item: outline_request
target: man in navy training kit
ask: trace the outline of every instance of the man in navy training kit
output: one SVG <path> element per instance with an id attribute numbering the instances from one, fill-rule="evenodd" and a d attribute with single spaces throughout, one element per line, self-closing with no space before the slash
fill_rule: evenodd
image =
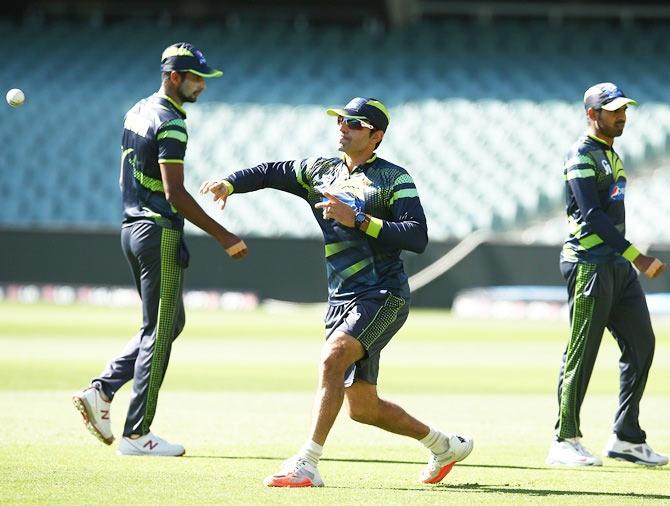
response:
<path id="1" fill-rule="evenodd" d="M 468 456 L 473 446 L 472 439 L 440 432 L 414 418 L 397 405 L 379 398 L 376 388 L 381 350 L 400 329 L 408 317 L 410 297 L 408 282 L 400 256 L 402 249 L 422 253 L 428 241 L 425 217 L 414 182 L 405 169 L 377 157 L 375 150 L 384 137 L 389 121 L 388 109 L 378 100 L 370 98 L 354 98 L 342 109 L 328 109 L 328 115 L 336 116 L 340 135 L 339 144 L 343 157 L 264 163 L 255 167 L 235 172 L 221 181 L 205 181 L 200 189 L 202 193 L 212 192 L 222 209 L 229 195 L 270 188 L 286 191 L 302 198 L 309 203 L 324 236 L 329 292 L 329 305 L 325 319 L 326 341 L 323 347 L 310 436 L 296 455 L 285 462 L 280 471 L 264 480 L 265 485 L 276 487 L 311 487 L 324 485 L 316 467 L 324 445 L 345 397 L 351 419 L 419 440 L 430 450 L 430 460 L 420 477 L 425 483 L 436 483 L 442 480 L 455 464 Z"/>
<path id="2" fill-rule="evenodd" d="M 93 435 L 106 444 L 113 443 L 109 412 L 111 400 L 122 386 L 133 379 L 131 398 L 122 438 L 117 453 L 124 455 L 180 456 L 185 453 L 184 446 L 170 443 L 152 433 L 150 429 L 156 410 L 158 395 L 169 361 L 172 343 L 183 329 L 185 322 L 182 288 L 183 269 L 188 265 L 189 255 L 183 239 L 184 217 L 214 237 L 232 258 L 242 258 L 246 253 L 245 243 L 206 214 L 184 187 L 184 160 L 188 137 L 183 106 L 184 102 L 194 102 L 206 87 L 204 78 L 219 77 L 222 73 L 209 67 L 201 51 L 190 44 L 184 42 L 171 45 L 163 52 L 161 60 L 162 84 L 159 91 L 135 104 L 125 116 L 122 144 L 120 186 L 123 198 L 124 216 L 121 234 L 122 247 L 131 268 L 143 306 L 143 323 L 141 329 L 130 341 L 119 357 L 110 361 L 100 376 L 92 380 L 91 385 L 74 395 L 73 401 Z"/>
<path id="3" fill-rule="evenodd" d="M 584 95 L 584 105 L 590 130 L 576 142 L 568 153 L 564 166 L 567 211 L 570 233 L 561 253 L 560 269 L 567 282 L 571 323 L 570 339 L 563 356 L 558 385 L 559 410 L 555 438 L 546 461 L 550 464 L 579 466 L 602 465 L 602 459 L 592 454 L 581 444 L 580 411 L 605 328 L 609 329 L 621 350 L 619 406 L 614 419 L 613 431 L 603 452 L 604 456 L 648 466 L 666 465 L 669 458 L 652 450 L 646 442 L 646 434 L 639 424 L 639 407 L 653 358 L 655 339 L 644 294 L 633 265 L 651 279 L 663 273 L 665 266 L 659 259 L 642 254 L 625 238 L 625 215 L 624 200 L 627 177 L 621 160 L 612 147 L 614 139 L 624 132 L 627 106 L 637 104 L 612 83 L 600 83 L 589 88 Z"/>

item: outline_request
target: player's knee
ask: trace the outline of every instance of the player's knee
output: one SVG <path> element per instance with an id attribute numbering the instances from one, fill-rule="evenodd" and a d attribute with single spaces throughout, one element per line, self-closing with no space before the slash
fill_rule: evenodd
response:
<path id="1" fill-rule="evenodd" d="M 328 352 L 323 354 L 321 360 L 321 368 L 324 374 L 328 375 L 331 374 L 343 374 L 346 369 L 350 364 L 347 363 L 346 356 L 341 350 L 329 350 Z"/>
<path id="2" fill-rule="evenodd" d="M 321 367 L 325 374 L 343 374 L 346 369 L 355 361 L 354 356 L 355 351 L 351 343 L 343 340 L 338 340 L 331 343 L 327 342 L 322 351 L 321 360 Z"/>

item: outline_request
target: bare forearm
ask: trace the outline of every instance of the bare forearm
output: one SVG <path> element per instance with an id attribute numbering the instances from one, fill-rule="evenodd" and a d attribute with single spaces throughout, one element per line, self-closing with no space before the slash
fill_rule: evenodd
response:
<path id="1" fill-rule="evenodd" d="M 204 231 L 216 238 L 219 238 L 221 234 L 225 232 L 224 228 L 206 213 L 190 194 L 185 190 L 175 191 L 166 196 L 172 206 L 189 221 Z"/>

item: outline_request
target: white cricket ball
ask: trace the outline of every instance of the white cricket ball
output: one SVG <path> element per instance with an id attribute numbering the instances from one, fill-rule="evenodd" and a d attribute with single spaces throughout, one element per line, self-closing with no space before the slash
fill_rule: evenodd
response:
<path id="1" fill-rule="evenodd" d="M 23 104 L 25 100 L 25 96 L 22 90 L 15 88 L 9 90 L 6 95 L 6 100 L 8 104 L 12 107 L 19 107 Z"/>

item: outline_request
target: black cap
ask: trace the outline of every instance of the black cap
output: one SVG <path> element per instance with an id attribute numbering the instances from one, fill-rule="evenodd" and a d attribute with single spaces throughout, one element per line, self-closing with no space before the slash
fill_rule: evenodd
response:
<path id="1" fill-rule="evenodd" d="M 326 111 L 328 115 L 335 116 L 339 116 L 367 121 L 371 125 L 376 129 L 381 130 L 385 132 L 390 121 L 390 115 L 385 105 L 375 98 L 356 97 L 348 102 L 343 108 L 331 108 Z"/>
<path id="2" fill-rule="evenodd" d="M 161 71 L 167 72 L 172 71 L 187 71 L 202 77 L 220 77 L 223 73 L 219 70 L 213 69 L 209 67 L 203 54 L 198 48 L 187 42 L 180 42 L 167 47 L 163 52 L 161 58 Z"/>
<path id="3" fill-rule="evenodd" d="M 609 82 L 603 82 L 590 87 L 584 94 L 584 105 L 585 109 L 593 108 L 597 110 L 602 109 L 610 111 L 614 111 L 626 105 L 637 105 L 636 101 L 625 96 L 624 92 L 620 88 L 614 84 Z"/>

